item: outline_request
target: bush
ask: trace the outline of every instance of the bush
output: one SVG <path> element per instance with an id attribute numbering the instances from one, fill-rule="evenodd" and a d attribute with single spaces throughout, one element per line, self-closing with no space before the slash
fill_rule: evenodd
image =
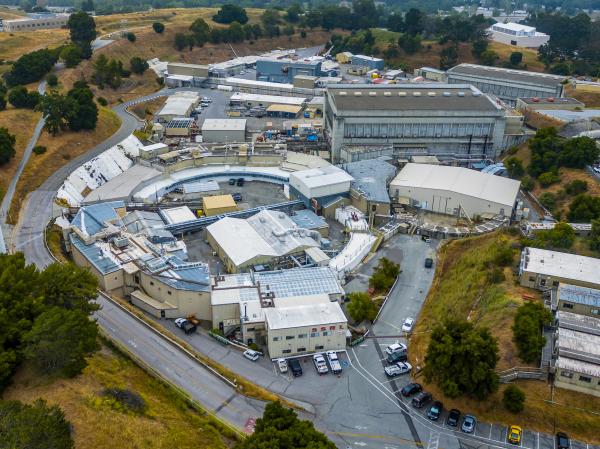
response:
<path id="1" fill-rule="evenodd" d="M 40 155 L 46 152 L 47 150 L 48 149 L 44 146 L 40 145 L 36 145 L 32 150 L 36 155 Z"/>
<path id="2" fill-rule="evenodd" d="M 16 142 L 16 138 L 14 135 L 10 134 L 7 128 L 0 128 L 0 166 L 7 163 L 15 156 L 16 152 L 14 147 Z"/>
<path id="3" fill-rule="evenodd" d="M 524 176 L 521 180 L 521 189 L 526 192 L 532 191 L 535 186 L 535 181 L 529 176 Z"/>
<path id="4" fill-rule="evenodd" d="M 128 32 L 126 35 L 127 40 L 132 43 L 136 41 L 136 35 L 132 32 Z"/>
<path id="5" fill-rule="evenodd" d="M 160 22 L 154 22 L 152 26 L 153 29 L 156 33 L 161 34 L 164 32 L 165 28 L 164 24 Z"/>
<path id="6" fill-rule="evenodd" d="M 574 196 L 587 191 L 588 189 L 588 185 L 587 181 L 581 180 L 573 180 L 565 185 L 565 192 L 570 195 Z"/>
<path id="7" fill-rule="evenodd" d="M 514 250 L 508 242 L 504 241 L 499 242 L 494 244 L 492 248 L 493 256 L 492 261 L 496 266 L 500 267 L 509 266 L 513 263 L 514 257 Z"/>
<path id="8" fill-rule="evenodd" d="M 539 200 L 540 202 L 546 209 L 551 210 L 555 208 L 556 206 L 557 195 L 553 193 L 549 192 L 545 192 L 540 195 Z"/>
<path id="9" fill-rule="evenodd" d="M 378 264 L 369 280 L 369 286 L 379 292 L 387 292 L 393 285 L 400 272 L 400 266 L 397 264 L 384 257 L 380 260 Z"/>
<path id="10" fill-rule="evenodd" d="M 502 282 L 505 280 L 505 276 L 503 271 L 500 267 L 495 267 L 488 271 L 486 276 L 487 280 L 490 284 L 497 284 Z"/>
<path id="11" fill-rule="evenodd" d="M 97 102 L 102 106 L 107 106 L 108 102 L 107 101 L 104 97 L 97 97 Z"/>
<path id="12" fill-rule="evenodd" d="M 41 95 L 36 91 L 27 91 L 26 87 L 22 86 L 17 86 L 10 90 L 8 94 L 8 102 L 16 108 L 24 108 L 33 109 L 37 106 L 40 101 Z"/>
<path id="13" fill-rule="evenodd" d="M 516 385 L 510 384 L 505 390 L 503 394 L 503 403 L 506 409 L 513 413 L 517 413 L 521 412 L 524 408 L 525 397 L 525 393 L 519 388 Z"/>
<path id="14" fill-rule="evenodd" d="M 567 215 L 569 220 L 575 222 L 589 222 L 592 220 L 600 218 L 600 198 L 585 194 L 581 194 L 576 196 L 569 206 L 569 211 Z"/>
<path id="15" fill-rule="evenodd" d="M 47 74 L 46 81 L 48 86 L 52 87 L 56 87 L 58 84 L 58 79 L 56 75 L 57 74 L 52 73 L 48 75 Z"/>
<path id="16" fill-rule="evenodd" d="M 355 322 L 359 323 L 366 319 L 370 321 L 374 320 L 377 314 L 377 307 L 366 292 L 354 292 L 347 295 L 347 300 L 351 301 L 347 306 L 347 311 Z"/>
<path id="17" fill-rule="evenodd" d="M 538 178 L 538 180 L 543 187 L 547 187 L 551 185 L 560 181 L 560 178 L 557 173 L 553 172 L 546 172 L 541 174 Z"/>
<path id="18" fill-rule="evenodd" d="M 519 307 L 515 316 L 512 328 L 513 332 L 513 338 L 518 350 L 519 356 L 524 362 L 529 363 L 537 361 L 541 355 L 542 348 L 545 346 L 546 340 L 542 333 L 542 329 L 543 325 L 548 324 L 552 321 L 552 314 L 540 303 L 531 303 L 526 303 Z"/>
<path id="19" fill-rule="evenodd" d="M 102 396 L 111 400 L 113 407 L 118 410 L 122 408 L 126 411 L 130 411 L 137 414 L 142 414 L 146 411 L 147 406 L 143 398 L 137 393 L 126 389 L 114 388 L 105 388 L 102 392 Z"/>

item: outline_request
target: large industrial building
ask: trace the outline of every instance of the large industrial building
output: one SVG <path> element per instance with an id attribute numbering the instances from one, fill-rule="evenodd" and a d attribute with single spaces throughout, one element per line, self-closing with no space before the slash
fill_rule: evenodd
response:
<path id="1" fill-rule="evenodd" d="M 370 56 L 360 55 L 353 55 L 351 58 L 351 64 L 356 66 L 367 67 L 372 70 L 384 70 L 384 61 L 383 59 Z"/>
<path id="2" fill-rule="evenodd" d="M 200 100 L 200 96 L 198 93 L 189 91 L 183 91 L 181 92 L 177 92 L 169 96 L 160 111 L 156 115 L 158 121 L 162 123 L 167 123 L 176 118 L 185 118 L 189 117 L 192 111 L 198 104 Z"/>
<path id="3" fill-rule="evenodd" d="M 260 81 L 264 81 L 282 83 L 293 83 L 294 78 L 298 75 L 303 75 L 307 76 L 320 77 L 325 75 L 321 68 L 323 58 L 319 57 L 314 57 L 302 59 L 295 59 L 287 57 L 275 58 L 271 57 L 267 58 L 259 58 L 256 63 L 256 79 Z"/>
<path id="4" fill-rule="evenodd" d="M 495 95 L 510 106 L 515 106 L 517 98 L 533 97 L 544 98 L 552 97 L 558 98 L 563 96 L 563 85 L 568 77 L 541 73 L 463 63 L 449 69 L 446 74 L 448 84 L 470 84 L 485 93 Z"/>
<path id="5" fill-rule="evenodd" d="M 390 147 L 398 155 L 427 154 L 457 156 L 468 156 L 494 159 L 504 147 L 506 122 L 505 109 L 472 86 L 435 83 L 416 84 L 377 85 L 330 85 L 327 90 L 324 108 L 326 139 L 330 142 L 333 162 L 351 162 L 362 158 L 347 155 L 354 153 L 367 152 L 374 148 Z"/>
<path id="6" fill-rule="evenodd" d="M 537 48 L 547 43 L 550 38 L 550 36 L 544 33 L 537 32 L 535 27 L 534 27 L 512 22 L 506 23 L 497 23 L 491 26 L 488 30 L 490 37 L 494 41 L 513 46 L 531 48 Z"/>
<path id="7" fill-rule="evenodd" d="M 526 247 L 522 252 L 520 264 L 520 285 L 541 290 L 547 290 L 558 287 L 562 283 L 595 289 L 600 289 L 600 259 L 530 247 Z"/>
<path id="8" fill-rule="evenodd" d="M 208 243 L 223 262 L 228 272 L 237 273 L 252 269 L 276 268 L 282 264 L 295 264 L 307 259 L 322 262 L 330 260 L 319 248 L 320 236 L 319 232 L 299 228 L 285 213 L 268 210 L 264 210 L 246 219 L 226 217 L 208 226 L 206 230 Z"/>
<path id="9" fill-rule="evenodd" d="M 201 128 L 202 130 L 203 142 L 228 143 L 238 142 L 238 143 L 246 141 L 246 133 L 247 119 L 205 119 Z"/>
<path id="10" fill-rule="evenodd" d="M 510 218 L 515 207 L 520 185 L 519 181 L 460 167 L 425 164 L 407 163 L 391 182 L 389 187 L 390 195 L 398 202 L 424 210 L 447 215 L 474 217 L 499 215 Z"/>
<path id="11" fill-rule="evenodd" d="M 350 194 L 351 204 L 367 215 L 373 214 L 389 216 L 390 212 L 390 207 L 391 201 L 388 192 L 388 185 L 396 173 L 396 167 L 387 162 L 386 158 L 378 158 L 342 164 L 342 168 L 351 175 L 354 179 L 351 183 Z"/>
<path id="12" fill-rule="evenodd" d="M 71 14 L 39 13 L 30 13 L 26 17 L 15 19 L 2 20 L 3 31 L 11 33 L 14 32 L 25 32 L 46 29 L 66 28 L 70 15 Z"/>

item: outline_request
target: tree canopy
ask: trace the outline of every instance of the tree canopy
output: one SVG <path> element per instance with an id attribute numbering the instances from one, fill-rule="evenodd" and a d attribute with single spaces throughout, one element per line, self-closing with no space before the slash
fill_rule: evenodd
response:
<path id="1" fill-rule="evenodd" d="M 83 59 L 89 59 L 92 55 L 91 43 L 96 37 L 96 25 L 93 17 L 83 11 L 79 11 L 70 15 L 67 25 L 70 31 L 71 40 L 73 44 L 80 48 Z"/>
<path id="2" fill-rule="evenodd" d="M 350 301 L 347 307 L 347 311 L 354 321 L 358 323 L 366 319 L 366 320 L 373 321 L 377 314 L 377 307 L 366 292 L 353 292 L 347 295 L 347 300 Z"/>
<path id="3" fill-rule="evenodd" d="M 285 408 L 280 402 L 271 402 L 266 405 L 262 418 L 257 419 L 254 433 L 234 446 L 234 449 L 263 449 L 267 448 L 288 449 L 336 449 L 335 444 L 327 439 L 325 435 L 315 429 L 312 422 L 298 419 L 296 412 L 289 408 Z"/>
<path id="4" fill-rule="evenodd" d="M 497 341 L 485 327 L 477 327 L 466 321 L 453 318 L 449 318 L 444 324 L 438 325 L 432 331 L 425 359 L 425 367 L 423 372 L 427 381 L 436 383 L 448 397 L 455 397 L 466 394 L 482 400 L 497 390 L 499 380 L 494 370 L 499 359 Z"/>
<path id="5" fill-rule="evenodd" d="M 16 152 L 14 147 L 16 142 L 16 137 L 12 134 L 10 134 L 7 128 L 2 127 L 0 130 L 0 166 L 7 163 L 15 156 Z"/>
<path id="6" fill-rule="evenodd" d="M 400 273 L 400 265 L 393 262 L 383 256 L 379 261 L 372 274 L 369 280 L 369 286 L 379 292 L 386 292 L 390 290 Z"/>
<path id="7" fill-rule="evenodd" d="M 518 308 L 514 319 L 514 323 L 512 327 L 514 340 L 518 350 L 519 356 L 524 362 L 531 363 L 540 359 L 542 349 L 547 341 L 542 333 L 542 328 L 544 324 L 549 324 L 552 320 L 552 314 L 540 303 L 528 302 Z"/>
<path id="8" fill-rule="evenodd" d="M 213 15 L 213 21 L 224 24 L 229 24 L 235 21 L 243 25 L 248 22 L 248 18 L 245 9 L 236 5 L 230 4 L 225 4 L 218 10 L 217 14 Z"/>
<path id="9" fill-rule="evenodd" d="M 9 86 L 23 85 L 41 80 L 52 68 L 57 61 L 61 48 L 52 50 L 42 49 L 28 53 L 20 57 L 14 63 L 11 70 L 4 75 L 6 81 Z"/>

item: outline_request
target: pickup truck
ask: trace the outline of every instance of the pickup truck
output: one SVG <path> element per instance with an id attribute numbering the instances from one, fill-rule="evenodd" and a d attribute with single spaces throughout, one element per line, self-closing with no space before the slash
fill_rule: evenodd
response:
<path id="1" fill-rule="evenodd" d="M 336 352 L 334 351 L 330 351 L 326 352 L 327 359 L 332 372 L 335 374 L 341 373 L 342 371 L 342 367 Z"/>
<path id="2" fill-rule="evenodd" d="M 189 334 L 195 332 L 197 328 L 194 324 L 187 319 L 185 318 L 176 318 L 175 321 L 176 326 L 183 330 L 186 334 Z"/>
<path id="3" fill-rule="evenodd" d="M 329 372 L 325 359 L 322 354 L 318 353 L 320 354 L 315 354 L 313 357 L 313 361 L 316 369 L 319 375 L 326 374 Z"/>

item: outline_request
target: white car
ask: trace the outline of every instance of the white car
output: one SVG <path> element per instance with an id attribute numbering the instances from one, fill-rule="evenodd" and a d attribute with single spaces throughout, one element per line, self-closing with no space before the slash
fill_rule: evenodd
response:
<path id="1" fill-rule="evenodd" d="M 313 357 L 313 361 L 316 369 L 319 375 L 326 374 L 329 372 L 326 361 L 322 354 L 318 353 L 320 354 L 315 354 Z"/>
<path id="2" fill-rule="evenodd" d="M 594 166 L 593 169 L 594 172 L 596 173 L 600 173 L 600 166 Z"/>
<path id="3" fill-rule="evenodd" d="M 399 363 L 385 367 L 384 369 L 385 373 L 388 377 L 395 377 L 399 375 L 409 373 L 413 367 L 407 362 L 399 362 Z"/>
<path id="4" fill-rule="evenodd" d="M 201 101 L 201 102 L 205 102 L 208 103 L 212 102 L 212 99 L 208 97 L 203 97 Z"/>
<path id="5" fill-rule="evenodd" d="M 396 343 L 389 345 L 385 350 L 385 352 L 389 355 L 396 354 L 394 353 L 401 352 L 405 352 L 407 349 L 406 345 L 405 345 L 401 343 Z"/>
<path id="6" fill-rule="evenodd" d="M 414 326 L 415 321 L 414 318 L 410 317 L 409 317 L 407 318 L 406 318 L 402 326 L 402 331 L 408 333 L 412 332 L 412 330 Z"/>
<path id="7" fill-rule="evenodd" d="M 257 361 L 260 355 L 260 353 L 256 351 L 249 349 L 245 351 L 244 350 L 243 356 L 252 361 Z"/>
<path id="8" fill-rule="evenodd" d="M 288 366 L 287 362 L 284 358 L 280 358 L 278 359 L 277 360 L 277 365 L 281 373 L 286 373 L 288 370 Z"/>

